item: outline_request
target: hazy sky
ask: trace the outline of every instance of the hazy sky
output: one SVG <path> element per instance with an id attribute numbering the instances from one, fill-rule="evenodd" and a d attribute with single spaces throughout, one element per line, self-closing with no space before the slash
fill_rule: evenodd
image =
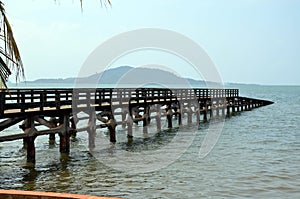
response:
<path id="1" fill-rule="evenodd" d="M 92 51 L 103 42 L 110 38 L 123 32 L 141 28 L 159 28 L 172 30 L 187 36 L 203 47 L 215 64 L 225 82 L 255 83 L 266 84 L 293 84 L 300 85 L 300 0 L 194 0 L 190 1 L 182 0 L 112 0 L 112 8 L 101 7 L 99 0 L 86 0 L 83 6 L 83 12 L 81 12 L 79 0 L 62 0 L 55 2 L 51 0 L 36 1 L 32 0 L 9 0 L 4 1 L 7 14 L 12 26 L 24 63 L 27 81 L 42 78 L 57 78 L 76 77 L 82 65 Z M 185 69 L 183 65 L 181 73 L 185 76 L 195 77 Z M 173 59 L 168 65 L 181 65 Z M 124 64 L 135 64 L 127 60 Z M 147 64 L 140 61 L 138 64 Z"/>

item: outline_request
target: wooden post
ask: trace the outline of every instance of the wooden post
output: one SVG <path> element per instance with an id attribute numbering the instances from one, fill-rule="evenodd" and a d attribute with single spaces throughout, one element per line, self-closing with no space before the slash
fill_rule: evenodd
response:
<path id="1" fill-rule="evenodd" d="M 23 123 L 22 127 L 21 127 L 24 131 L 25 134 L 28 134 L 28 137 L 24 138 L 23 141 L 24 147 L 27 151 L 27 163 L 34 163 L 36 162 L 35 157 L 35 144 L 34 142 L 36 137 L 34 134 L 35 129 L 34 124 L 34 118 L 32 117 L 28 117 Z"/>
<path id="2" fill-rule="evenodd" d="M 149 106 L 144 106 L 144 113 L 142 117 L 143 117 L 143 133 L 146 134 L 148 133 L 148 124 L 150 120 L 148 119 L 150 118 L 149 113 L 150 111 Z"/>
<path id="3" fill-rule="evenodd" d="M 226 107 L 227 105 L 227 114 L 226 112 L 227 116 L 230 116 L 230 106 L 231 106 L 229 101 L 228 100 Z"/>
<path id="4" fill-rule="evenodd" d="M 58 123 L 57 119 L 54 117 L 50 118 L 50 121 L 49 121 L 51 125 L 51 128 L 53 128 L 57 127 L 57 123 Z M 49 143 L 50 145 L 54 145 L 55 143 L 55 134 L 49 134 Z"/>
<path id="5" fill-rule="evenodd" d="M 214 112 L 213 114 L 214 109 L 213 111 L 213 105 L 211 101 L 210 106 L 210 118 L 211 120 L 214 116 L 213 117 Z"/>
<path id="6" fill-rule="evenodd" d="M 110 142 L 115 143 L 116 141 L 116 132 L 115 130 L 117 125 L 115 119 L 114 120 L 113 115 L 109 120 L 108 124 L 108 128 L 110 133 Z"/>
<path id="7" fill-rule="evenodd" d="M 191 108 L 191 104 L 192 103 L 188 102 L 187 117 L 188 115 L 187 119 L 187 123 L 188 125 L 192 124 L 192 114 L 193 112 Z"/>
<path id="8" fill-rule="evenodd" d="M 36 136 L 32 136 L 28 137 L 24 139 L 26 143 L 27 149 L 26 147 L 27 151 L 27 163 L 34 163 L 36 162 L 35 155 L 35 143 L 34 143 Z"/>
<path id="9" fill-rule="evenodd" d="M 97 115 L 97 119 L 104 123 L 105 123 L 105 125 L 108 129 L 110 133 L 110 141 L 114 143 L 116 142 L 116 138 L 115 133 L 116 133 L 115 131 L 117 124 L 113 114 L 114 111 L 112 110 L 105 110 L 103 111 L 99 114 Z M 108 119 L 103 118 L 103 117 L 107 117 Z"/>
<path id="10" fill-rule="evenodd" d="M 250 101 L 248 100 L 246 100 L 246 110 L 249 111 L 250 109 Z"/>
<path id="11" fill-rule="evenodd" d="M 95 144 L 96 128 L 96 115 L 97 114 L 94 113 L 90 114 L 88 126 L 87 133 L 88 131 L 89 144 L 89 148 L 95 148 Z"/>
<path id="12" fill-rule="evenodd" d="M 77 133 L 76 126 L 77 116 L 76 115 L 72 115 L 74 116 L 70 119 L 72 132 L 71 131 L 71 135 L 72 139 L 76 139 Z"/>
<path id="13" fill-rule="evenodd" d="M 236 102 L 234 98 L 232 106 L 232 113 L 234 113 L 235 112 L 235 108 Z"/>
<path id="14" fill-rule="evenodd" d="M 136 119 L 143 117 L 139 114 L 140 110 L 139 112 L 139 107 L 133 107 L 130 109 L 132 114 L 132 115 L 136 116 L 133 118 Z M 138 126 L 138 120 L 134 120 L 134 124 L 135 122 Z"/>
<path id="15" fill-rule="evenodd" d="M 200 123 L 200 105 L 199 102 L 195 108 L 196 110 L 195 109 L 196 116 L 196 121 L 198 126 Z"/>
<path id="16" fill-rule="evenodd" d="M 125 123 L 127 111 L 124 109 L 122 109 L 122 128 L 124 129 L 126 126 L 126 121 Z"/>
<path id="17" fill-rule="evenodd" d="M 248 104 L 247 106 L 248 103 L 246 99 L 244 102 L 244 110 L 247 111 L 248 109 Z"/>
<path id="18" fill-rule="evenodd" d="M 156 118 L 157 130 L 157 131 L 161 131 L 161 106 L 162 105 L 158 104 L 157 105 L 156 117 L 154 118 Z"/>
<path id="19" fill-rule="evenodd" d="M 143 118 L 143 133 L 146 134 L 148 133 L 148 120 L 147 122 L 148 118 L 147 115 L 144 115 Z"/>
<path id="20" fill-rule="evenodd" d="M 244 101 L 242 99 L 241 104 L 241 111 L 244 111 Z"/>
<path id="21" fill-rule="evenodd" d="M 69 115 L 65 115 L 64 117 L 63 115 L 63 125 L 62 132 L 59 133 L 60 139 L 60 152 L 63 153 L 69 153 L 70 151 L 70 140 L 69 127 L 70 119 Z"/>
<path id="22" fill-rule="evenodd" d="M 55 91 L 55 99 L 56 109 L 59 110 L 60 108 L 60 93 L 57 91 Z"/>
<path id="23" fill-rule="evenodd" d="M 203 120 L 206 121 L 207 121 L 208 117 L 207 119 L 207 113 L 208 107 L 206 99 L 204 102 L 203 113 Z"/>
<path id="24" fill-rule="evenodd" d="M 167 118 L 168 124 L 168 128 L 172 128 L 172 117 L 173 113 L 172 115 L 172 110 L 170 105 L 168 105 L 166 110 L 167 112 Z"/>
<path id="25" fill-rule="evenodd" d="M 174 105 L 173 104 L 174 114 L 174 119 L 176 119 L 177 121 L 178 117 L 178 107 Z"/>
<path id="26" fill-rule="evenodd" d="M 183 104 L 180 104 L 178 101 L 178 107 L 175 107 L 177 108 L 173 110 L 176 110 L 176 119 L 178 119 L 178 125 L 181 126 L 182 124 L 182 108 L 180 107 L 183 107 Z"/>
<path id="27" fill-rule="evenodd" d="M 26 106 L 25 99 L 25 93 L 21 93 L 21 112 L 24 113 L 25 111 L 25 107 L 26 109 L 25 104 Z"/>
<path id="28" fill-rule="evenodd" d="M 151 112 L 150 107 L 148 104 L 146 111 L 148 117 L 147 120 L 147 125 L 149 125 L 151 121 Z"/>
<path id="29" fill-rule="evenodd" d="M 225 115 L 225 105 L 226 101 L 222 101 L 222 117 L 226 116 Z"/>
<path id="30" fill-rule="evenodd" d="M 216 115 L 218 118 L 220 114 L 219 105 L 220 107 L 219 101 L 217 101 L 216 110 Z"/>
<path id="31" fill-rule="evenodd" d="M 133 134 L 132 130 L 133 122 L 132 118 L 128 113 L 127 122 L 127 135 L 128 141 L 132 141 L 133 136 L 132 132 Z"/>

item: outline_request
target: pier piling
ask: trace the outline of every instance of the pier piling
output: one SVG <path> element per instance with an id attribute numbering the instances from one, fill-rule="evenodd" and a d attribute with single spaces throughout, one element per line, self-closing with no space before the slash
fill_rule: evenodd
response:
<path id="1" fill-rule="evenodd" d="M 60 140 L 60 152 L 63 153 L 69 153 L 70 151 L 70 136 L 69 129 L 70 117 L 67 115 L 65 115 L 61 118 L 63 118 L 63 124 L 61 132 L 59 132 Z"/>
<path id="2" fill-rule="evenodd" d="M 172 117 L 173 115 L 171 105 L 168 105 L 166 109 L 167 115 L 168 128 L 172 128 Z"/>

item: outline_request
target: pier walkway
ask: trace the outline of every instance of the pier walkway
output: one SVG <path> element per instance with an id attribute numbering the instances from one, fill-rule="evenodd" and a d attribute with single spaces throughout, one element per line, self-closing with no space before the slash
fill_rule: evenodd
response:
<path id="1" fill-rule="evenodd" d="M 127 135 L 128 139 L 133 139 L 132 129 L 133 123 L 143 122 L 143 132 L 147 134 L 147 127 L 152 119 L 156 120 L 157 130 L 161 132 L 161 117 L 166 117 L 168 124 L 168 128 L 172 128 L 174 120 L 173 116 L 176 116 L 179 125 L 183 125 L 183 116 L 186 115 L 187 121 L 184 123 L 198 125 L 201 120 L 204 121 L 217 117 L 223 117 L 230 114 L 271 104 L 274 102 L 263 100 L 243 97 L 239 97 L 239 89 L 203 89 L 199 88 L 191 89 L 186 89 L 136 88 L 79 88 L 77 89 L 24 89 L 0 90 L 0 142 L 23 139 L 25 148 L 27 149 L 27 161 L 35 164 L 35 149 L 34 142 L 37 136 L 45 135 L 49 135 L 50 142 L 54 142 L 56 133 L 60 138 L 60 152 L 64 153 L 68 153 L 70 149 L 70 137 L 75 136 L 77 132 L 87 131 L 89 138 L 89 147 L 95 147 L 95 140 L 96 130 L 100 128 L 108 128 L 111 142 L 116 142 L 116 138 L 115 133 L 117 125 L 122 125 L 122 128 L 127 128 Z M 22 129 L 22 133 L 3 135 L 3 130 L 17 124 Z M 82 120 L 87 121 L 85 126 L 78 128 L 77 123 Z M 47 127 L 43 130 L 37 130 L 36 126 L 42 126 Z"/>

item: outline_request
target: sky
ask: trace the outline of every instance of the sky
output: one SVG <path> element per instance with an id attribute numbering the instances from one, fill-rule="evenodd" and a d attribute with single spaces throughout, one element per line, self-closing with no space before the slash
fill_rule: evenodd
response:
<path id="1" fill-rule="evenodd" d="M 154 0 L 111 0 L 113 6 L 101 6 L 98 0 L 83 1 L 83 11 L 81 11 L 79 0 L 45 0 L 41 1 L 31 0 L 4 0 L 7 16 L 11 24 L 24 63 L 26 80 L 33 80 L 41 78 L 65 78 L 78 76 L 83 65 L 90 55 L 99 45 L 113 37 L 125 32 L 145 28 L 156 28 L 170 30 L 185 36 L 192 40 L 202 47 L 215 65 L 224 82 L 248 83 L 274 85 L 300 85 L 300 35 L 300 1 L 296 0 Z M 134 55 L 127 55 L 114 62 L 114 66 L 121 65 L 128 65 L 137 66 L 155 63 L 174 67 L 178 73 L 186 77 L 199 78 L 192 70 L 188 70 L 185 62 L 176 56 L 164 53 L 152 52 L 143 53 L 138 52 Z"/>

